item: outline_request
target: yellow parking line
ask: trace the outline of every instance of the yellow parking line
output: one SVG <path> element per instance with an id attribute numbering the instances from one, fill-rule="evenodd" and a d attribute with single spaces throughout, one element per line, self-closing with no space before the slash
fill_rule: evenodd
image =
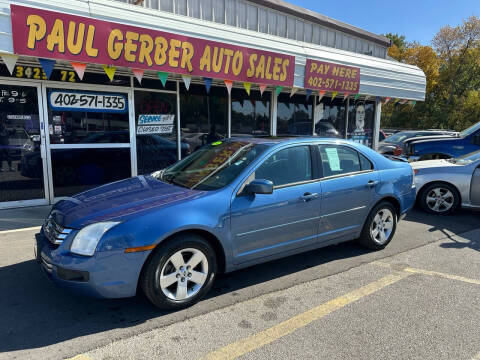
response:
<path id="1" fill-rule="evenodd" d="M 480 280 L 468 278 L 460 276 L 449 274 L 433 271 L 409 267 L 405 267 L 401 269 L 394 269 L 412 273 L 422 274 L 426 275 L 440 277 L 460 281 L 477 285 L 480 285 Z M 370 264 L 391 268 L 395 266 L 394 265 L 382 262 L 375 261 Z"/>
<path id="2" fill-rule="evenodd" d="M 11 233 L 19 232 L 24 231 L 36 230 L 40 230 L 41 226 L 37 226 L 33 227 L 23 228 L 18 229 L 8 230 L 0 231 L 0 235 Z"/>
<path id="3" fill-rule="evenodd" d="M 93 360 L 92 358 L 84 354 L 80 354 L 73 357 L 65 360 Z"/>
<path id="4" fill-rule="evenodd" d="M 391 274 L 344 295 L 329 301 L 303 313 L 295 316 L 272 327 L 228 345 L 210 353 L 200 359 L 205 360 L 234 359 L 270 343 L 299 329 L 341 308 L 362 298 L 378 291 L 409 276 L 409 273 L 404 272 L 396 274 Z"/>

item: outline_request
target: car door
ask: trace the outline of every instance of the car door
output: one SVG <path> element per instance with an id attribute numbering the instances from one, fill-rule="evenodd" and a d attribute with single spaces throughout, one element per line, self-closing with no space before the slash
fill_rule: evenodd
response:
<path id="1" fill-rule="evenodd" d="M 473 173 L 473 174 L 470 187 L 470 199 L 471 205 L 480 207 L 480 163 L 475 169 Z"/>
<path id="2" fill-rule="evenodd" d="M 370 160 L 354 149 L 346 145 L 322 144 L 317 147 L 319 148 L 322 173 L 322 208 L 319 229 L 319 241 L 326 241 L 336 238 L 349 237 L 361 231 L 372 203 L 375 199 L 375 192 L 380 180 L 378 172 L 374 171 L 374 166 Z"/>
<path id="3" fill-rule="evenodd" d="M 231 231 L 235 249 L 234 253 L 237 264 L 277 254 L 315 243 L 317 234 L 320 211 L 321 188 L 318 177 L 317 162 L 311 160 L 317 156 L 312 150 L 313 146 L 305 145 L 299 145 L 281 149 L 268 157 L 249 177 L 246 184 L 255 179 L 263 179 L 272 181 L 274 185 L 273 194 L 250 194 L 245 191 L 241 191 L 233 198 L 231 206 Z"/>

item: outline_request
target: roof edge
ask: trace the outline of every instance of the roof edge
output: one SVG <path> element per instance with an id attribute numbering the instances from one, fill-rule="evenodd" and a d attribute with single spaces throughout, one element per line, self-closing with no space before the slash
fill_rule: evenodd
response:
<path id="1" fill-rule="evenodd" d="M 376 34 L 326 16 L 311 10 L 294 5 L 282 0 L 246 0 L 252 3 L 266 7 L 301 18 L 318 24 L 330 28 L 371 41 L 377 44 L 387 47 L 391 46 L 391 40 L 384 36 Z"/>

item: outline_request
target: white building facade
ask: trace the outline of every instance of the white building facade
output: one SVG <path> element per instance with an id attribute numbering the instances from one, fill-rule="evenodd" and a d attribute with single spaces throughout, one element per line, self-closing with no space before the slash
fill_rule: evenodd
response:
<path id="1" fill-rule="evenodd" d="M 161 169 L 208 143 L 232 136 L 263 136 L 312 135 L 347 138 L 375 148 L 378 140 L 382 99 L 396 99 L 402 104 L 424 100 L 426 80 L 422 70 L 387 59 L 388 39 L 278 0 L 146 0 L 142 1 L 80 0 L 64 2 L 49 0 L 0 1 L 0 170 L 0 208 L 47 204 L 104 183 Z M 162 38 L 169 47 L 162 61 Z M 81 35 L 84 41 L 82 50 L 78 47 Z"/>

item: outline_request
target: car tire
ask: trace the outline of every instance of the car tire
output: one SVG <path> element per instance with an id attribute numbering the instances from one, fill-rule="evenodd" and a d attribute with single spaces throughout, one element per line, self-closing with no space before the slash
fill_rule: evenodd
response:
<path id="1" fill-rule="evenodd" d="M 439 215 L 448 215 L 455 211 L 460 206 L 460 196 L 457 190 L 454 186 L 447 183 L 433 183 L 423 188 L 418 199 L 423 210 L 429 213 Z"/>
<path id="2" fill-rule="evenodd" d="M 157 246 L 145 265 L 140 278 L 140 285 L 147 298 L 158 308 L 169 310 L 176 310 L 188 307 L 202 299 L 212 286 L 217 272 L 217 262 L 215 252 L 209 243 L 203 238 L 195 234 L 183 234 Z"/>
<path id="3" fill-rule="evenodd" d="M 357 241 L 363 246 L 373 250 L 380 250 L 385 248 L 394 236 L 396 230 L 398 215 L 396 209 L 390 202 L 382 201 L 373 208 L 368 217 L 365 223 L 360 237 Z"/>

